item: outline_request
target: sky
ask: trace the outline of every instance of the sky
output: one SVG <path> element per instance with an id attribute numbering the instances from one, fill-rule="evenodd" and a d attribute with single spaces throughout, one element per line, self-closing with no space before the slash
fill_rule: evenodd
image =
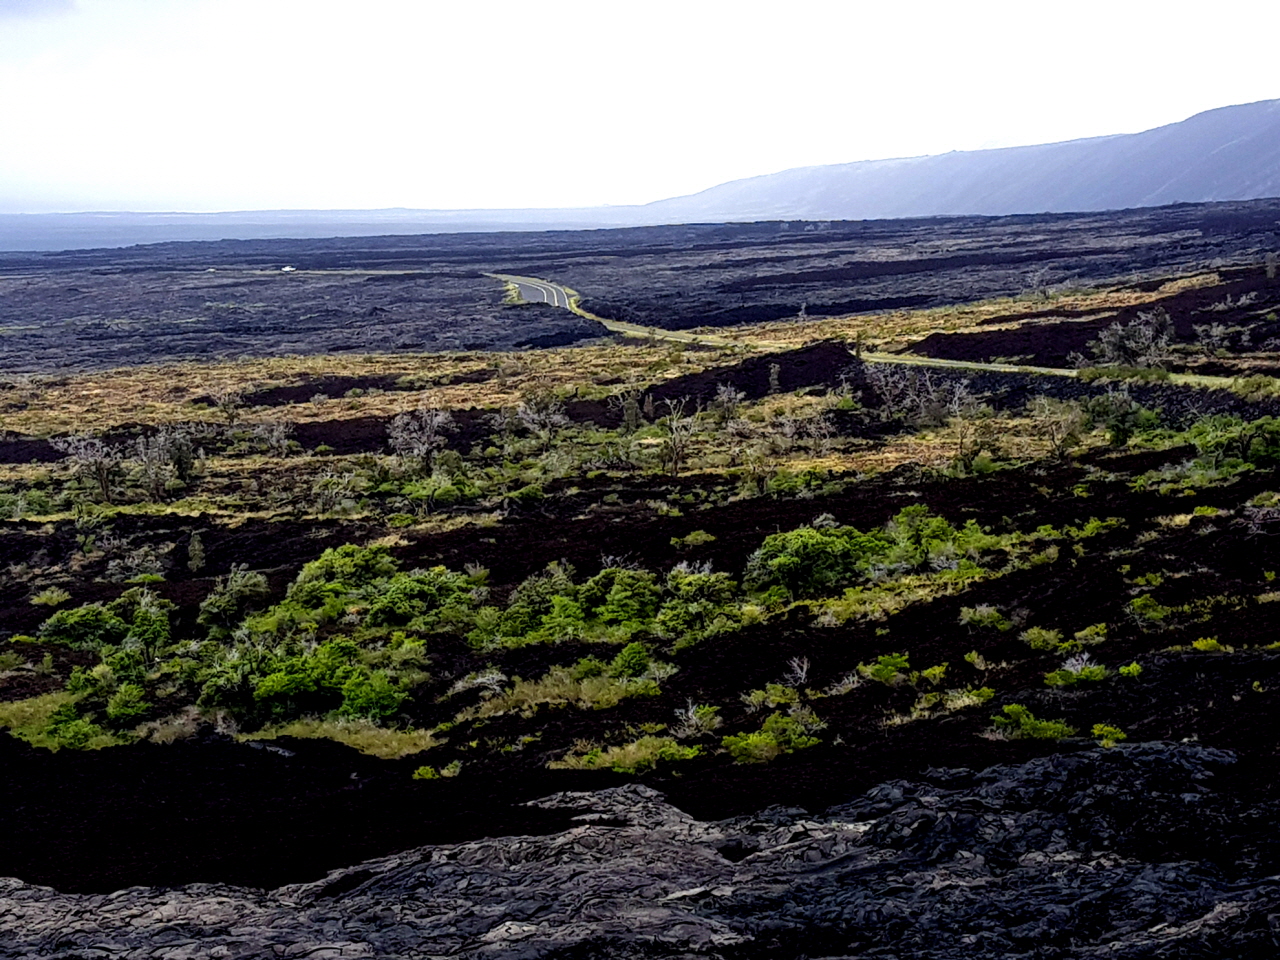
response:
<path id="1" fill-rule="evenodd" d="M 563 207 L 642 203 L 791 167 L 1055 141 L 1147 129 L 1214 107 L 1280 97 L 1275 47 L 1280 31 L 1280 5 L 1224 0 L 1202 9 L 1145 0 L 1078 0 L 1070 4 L 949 0 L 945 2 L 644 0 L 0 0 L 0 212 Z"/>

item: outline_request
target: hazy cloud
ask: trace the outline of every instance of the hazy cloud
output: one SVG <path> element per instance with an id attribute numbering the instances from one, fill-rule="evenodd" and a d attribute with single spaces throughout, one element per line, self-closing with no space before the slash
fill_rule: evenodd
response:
<path id="1" fill-rule="evenodd" d="M 1016 0 L 924 0 L 910 4 L 797 0 L 783 4 L 744 4 L 739 0 L 622 0 L 481 0 L 472 3 L 390 0 L 0 0 L 0 210 L 180 210 L 558 207 L 637 203 L 692 193 L 717 183 L 795 167 L 1133 132 L 1184 119 L 1203 109 L 1280 96 L 1273 31 L 1253 0 L 1218 0 L 1211 18 L 1153 16 L 1153 1 L 1076 0 L 1066 18 L 1056 6 Z M 1138 50 L 1156 51 L 1162 65 L 1195 63 L 1196 69 L 1155 68 Z"/>
<path id="2" fill-rule="evenodd" d="M 75 8 L 75 0 L 0 0 L 0 19 L 19 18 L 34 18 L 56 16 L 72 12 Z"/>

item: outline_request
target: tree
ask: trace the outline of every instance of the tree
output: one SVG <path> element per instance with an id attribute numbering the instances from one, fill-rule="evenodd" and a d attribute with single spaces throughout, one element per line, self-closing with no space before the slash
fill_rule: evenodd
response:
<path id="1" fill-rule="evenodd" d="M 1109 387 L 1106 394 L 1089 398 L 1084 409 L 1092 425 L 1103 427 L 1108 431 L 1110 444 L 1117 447 L 1125 445 L 1136 432 L 1156 426 L 1160 421 L 1157 413 L 1142 406 L 1131 397 L 1126 386 L 1118 388 Z"/>
<path id="2" fill-rule="evenodd" d="M 1078 402 L 1061 400 L 1038 394 L 1027 403 L 1027 411 L 1049 443 L 1051 455 L 1056 459 L 1064 459 L 1071 449 L 1079 445 L 1082 433 L 1088 422 L 1088 417 L 1083 407 Z"/>
<path id="3" fill-rule="evenodd" d="M 1151 310 L 1139 312 L 1137 319 L 1127 324 L 1116 322 L 1102 331 L 1098 338 L 1088 345 L 1098 364 L 1105 366 L 1160 367 L 1168 360 L 1174 335 L 1173 323 L 1165 308 L 1158 306 Z"/>
<path id="4" fill-rule="evenodd" d="M 742 403 L 745 398 L 745 393 L 730 384 L 718 384 L 715 396 L 711 403 L 711 410 L 717 423 L 722 427 L 737 418 Z"/>
<path id="5" fill-rule="evenodd" d="M 233 427 L 239 419 L 244 403 L 244 395 L 240 388 L 230 385 L 223 385 L 212 391 L 211 396 L 216 408 L 226 421 L 228 427 Z"/>
<path id="6" fill-rule="evenodd" d="M 446 444 L 446 434 L 454 429 L 454 419 L 449 411 L 423 406 L 412 412 L 397 415 L 388 427 L 390 445 L 397 454 L 406 459 L 418 462 L 425 473 L 430 471 L 435 452 Z"/>
<path id="7" fill-rule="evenodd" d="M 621 412 L 623 422 L 622 427 L 623 434 L 631 434 L 637 431 L 643 422 L 641 401 L 644 391 L 640 384 L 631 382 L 617 393 L 610 396 L 608 401 L 609 405 Z"/>
<path id="8" fill-rule="evenodd" d="M 564 413 L 565 404 L 550 386 L 543 384 L 524 392 L 516 410 L 516 417 L 533 435 L 539 439 L 544 453 L 551 448 L 557 432 L 571 421 Z"/>
<path id="9" fill-rule="evenodd" d="M 138 477 L 149 499 L 156 502 L 163 500 L 168 482 L 174 478 L 174 471 L 165 435 L 157 433 L 150 436 L 140 436 L 135 440 L 134 460 L 138 466 Z"/>
<path id="10" fill-rule="evenodd" d="M 255 425 L 252 431 L 253 438 L 270 456 L 283 457 L 288 454 L 290 436 L 293 430 L 292 424 L 279 421 L 269 421 Z"/>
<path id="11" fill-rule="evenodd" d="M 200 605 L 197 622 L 208 629 L 211 637 L 229 637 L 232 630 L 251 609 L 261 606 L 270 594 L 268 582 L 265 576 L 242 565 L 232 565 L 228 574 L 220 579 L 214 589 Z"/>
<path id="12" fill-rule="evenodd" d="M 947 427 L 955 442 L 955 463 L 966 472 L 972 469 L 974 462 L 984 446 L 992 439 L 989 427 L 991 411 L 971 390 L 969 380 L 964 380 L 941 387 L 937 392 L 937 399 L 942 405 Z"/>
<path id="13" fill-rule="evenodd" d="M 693 415 L 686 416 L 685 411 L 689 401 L 688 397 L 663 401 L 669 413 L 661 421 L 665 436 L 662 448 L 663 463 L 668 467 L 672 476 L 678 475 L 687 457 L 689 448 L 697 425 L 697 413 L 701 411 L 699 406 Z"/>
<path id="14" fill-rule="evenodd" d="M 903 365 L 877 363 L 865 365 L 867 383 L 879 399 L 882 416 L 886 419 L 899 418 L 915 425 L 939 426 L 946 422 L 958 397 L 972 396 L 971 385 L 967 379 L 955 383 L 940 375 L 936 380 L 932 371 L 911 369 Z"/>
<path id="15" fill-rule="evenodd" d="M 122 459 L 120 451 L 117 447 L 106 444 L 101 440 L 82 435 L 53 439 L 50 444 L 70 461 L 77 473 L 91 481 L 97 488 L 102 500 L 107 503 L 112 503 L 112 484 L 119 472 Z"/>

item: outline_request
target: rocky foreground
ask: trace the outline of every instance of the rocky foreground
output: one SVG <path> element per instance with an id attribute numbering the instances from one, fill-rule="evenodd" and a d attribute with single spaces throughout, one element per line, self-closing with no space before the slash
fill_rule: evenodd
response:
<path id="1" fill-rule="evenodd" d="M 892 781 L 818 817 L 797 809 L 771 809 L 751 817 L 711 823 L 691 819 L 644 785 L 552 796 L 539 805 L 581 811 L 581 825 L 561 834 L 426 847 L 334 872 L 323 881 L 266 891 L 202 884 L 172 889 L 132 888 L 107 895 L 70 895 L 12 880 L 0 880 L 0 958 L 500 957 L 505 958 L 950 958 L 1272 958 L 1280 955 L 1280 813 L 1275 802 L 1250 805 L 1215 789 L 1215 773 L 1238 761 L 1231 753 L 1186 745 L 1148 744 L 1067 754 L 982 771 L 934 770 L 919 782 Z"/>

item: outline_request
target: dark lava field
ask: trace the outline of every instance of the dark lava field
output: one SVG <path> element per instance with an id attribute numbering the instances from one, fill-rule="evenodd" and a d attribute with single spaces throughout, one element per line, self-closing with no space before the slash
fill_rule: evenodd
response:
<path id="1" fill-rule="evenodd" d="M 571 344 L 604 334 L 596 324 L 551 309 L 504 306 L 502 285 L 483 276 L 490 272 L 542 277 L 580 291 L 586 309 L 608 318 L 668 329 L 723 326 L 805 316 L 816 317 L 961 303 L 1044 288 L 1165 277 L 1256 260 L 1280 237 L 1280 201 L 1186 205 L 1112 213 L 849 222 L 689 225 L 608 230 L 295 240 L 166 243 L 122 249 L 0 255 L 0 370 L 19 372 L 102 369 L 145 362 L 347 352 L 498 350 Z"/>
<path id="2" fill-rule="evenodd" d="M 608 231 L 175 244 L 0 258 L 0 959 L 352 957 L 554 960 L 900 960 L 1269 960 L 1280 955 L 1280 585 L 1279 199 L 1096 214 L 842 223 L 697 225 Z M 589 312 L 655 329 L 626 339 L 566 310 L 510 302 L 488 272 L 541 278 L 578 290 Z"/>

